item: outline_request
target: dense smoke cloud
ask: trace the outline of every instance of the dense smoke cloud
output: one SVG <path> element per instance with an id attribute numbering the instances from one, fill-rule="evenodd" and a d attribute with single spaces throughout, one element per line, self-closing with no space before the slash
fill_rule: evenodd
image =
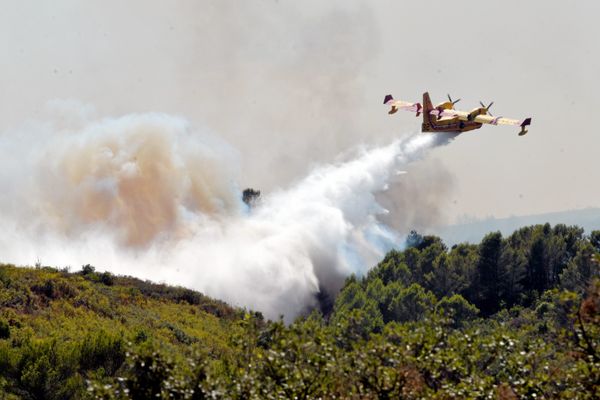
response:
<path id="1" fill-rule="evenodd" d="M 451 198 L 455 184 L 455 178 L 438 160 L 430 159 L 426 162 L 420 161 L 410 165 L 410 173 L 391 179 L 389 189 L 377 195 L 377 200 L 389 212 L 380 217 L 382 221 L 399 232 L 408 232 L 413 229 L 423 233 L 444 224 L 447 215 L 445 211 L 452 203 Z"/>
<path id="2" fill-rule="evenodd" d="M 94 104 L 102 115 L 118 115 L 146 111 L 181 114 L 193 121 L 202 121 L 239 150 L 244 167 L 242 177 L 247 184 L 269 190 L 301 177 L 310 163 L 327 162 L 339 153 L 361 142 L 388 142 L 394 133 L 376 128 L 382 137 L 371 138 L 374 120 L 364 104 L 380 104 L 381 93 L 374 99 L 366 99 L 365 88 L 371 86 L 365 73 L 379 51 L 379 35 L 372 11 L 363 1 L 308 2 L 274 1 L 184 0 L 168 3 L 158 0 L 132 0 L 126 4 L 121 2 L 57 0 L 54 4 L 29 5 L 25 2 L 8 5 L 0 17 L 0 41 L 6 53 L 14 56 L 0 67 L 6 85 L 0 93 L 0 129 L 32 117 L 41 105 L 54 98 L 73 98 Z M 34 26 L 23 23 L 22 15 L 36 15 Z"/>
<path id="3" fill-rule="evenodd" d="M 60 117 L 44 124 L 28 125 L 22 133 L 6 135 L 1 152 L 12 174 L 4 176 L 11 191 L 2 196 L 2 202 L 13 202 L 13 207 L 3 204 L 3 216 L 18 215 L 24 222 L 37 215 L 41 217 L 40 229 L 73 237 L 92 226 L 102 226 L 112 231 L 120 244 L 135 247 L 151 244 L 161 237 L 170 237 L 182 234 L 186 214 L 230 214 L 240 207 L 239 191 L 235 185 L 238 162 L 235 152 L 215 138 L 194 132 L 185 120 L 162 114 L 131 115 L 115 119 L 69 121 L 64 118 L 68 112 L 62 103 Z M 10 143 L 16 137 L 21 137 L 18 141 Z M 84 124 L 78 128 L 76 122 Z"/>
<path id="4" fill-rule="evenodd" d="M 314 305 L 318 291 L 333 295 L 350 272 L 362 273 L 376 262 L 387 249 L 400 243 L 405 230 L 438 223 L 443 216 L 440 200 L 451 186 L 442 167 L 416 167 L 409 175 L 395 176 L 395 171 L 437 143 L 428 135 L 394 142 L 399 120 L 389 121 L 380 104 L 384 88 L 372 86 L 379 77 L 376 59 L 380 48 L 380 32 L 373 10 L 364 1 L 304 2 L 179 1 L 132 0 L 128 4 L 61 0 L 50 5 L 13 3 L 0 16 L 1 42 L 12 62 L 0 66 L 7 85 L 0 94 L 0 262 L 33 263 L 78 267 L 89 262 L 102 270 L 186 285 L 236 304 L 263 310 L 271 318 L 283 313 L 289 319 Z M 248 186 L 262 190 L 263 201 L 251 210 L 241 201 L 241 189 Z M 54 101 L 41 113 L 39 105 L 55 98 L 77 98 L 95 104 L 100 115 L 125 115 L 108 119 L 96 115 L 95 108 L 72 101 Z M 373 147 L 360 149 L 356 147 L 367 142 Z"/>
<path id="5" fill-rule="evenodd" d="M 388 212 L 377 203 L 375 195 L 388 189 L 390 180 L 408 163 L 422 157 L 426 150 L 450 138 L 432 135 L 413 135 L 381 147 L 357 150 L 351 159 L 318 167 L 288 188 L 270 192 L 251 210 L 242 201 L 238 183 L 239 166 L 235 150 L 203 130 L 194 129 L 184 119 L 161 114 L 128 115 L 120 118 L 93 120 L 85 112 L 66 119 L 67 113 L 44 124 L 27 125 L 20 135 L 5 135 L 1 152 L 4 184 L 13 189 L 2 196 L 0 222 L 6 229 L 0 234 L 5 260 L 26 264 L 39 257 L 45 264 L 77 266 L 87 262 L 118 273 L 125 273 L 192 287 L 235 304 L 260 310 L 273 319 L 282 313 L 288 320 L 314 306 L 319 290 L 334 295 L 350 273 L 362 274 L 379 260 L 386 251 L 402 243 L 402 234 L 381 223 L 379 218 Z"/>
<path id="6" fill-rule="evenodd" d="M 464 17 L 464 8 L 456 7 L 435 14 L 427 2 L 369 2 L 365 0 L 262 0 L 250 1 L 228 0 L 104 0 L 3 1 L 0 16 L 0 46 L 2 50 L 0 104 L 0 131 L 36 117 L 47 100 L 68 98 L 94 104 L 103 117 L 155 111 L 184 116 L 193 122 L 203 122 L 239 151 L 242 166 L 240 183 L 268 192 L 303 177 L 309 166 L 332 161 L 338 154 L 361 143 L 379 145 L 390 142 L 398 132 L 417 130 L 421 120 L 404 115 L 389 117 L 382 112 L 381 98 L 388 92 L 401 99 L 417 101 L 426 89 L 435 102 L 444 100 L 446 92 L 463 99 L 459 108 L 470 109 L 482 101 L 495 100 L 495 114 L 518 118 L 533 116 L 534 126 L 527 136 L 517 138 L 511 128 L 487 127 L 461 137 L 460 144 L 436 154 L 451 174 L 461 178 L 453 196 L 458 202 L 437 204 L 431 213 L 455 222 L 463 213 L 475 217 L 520 215 L 594 206 L 600 197 L 600 186 L 574 178 L 581 169 L 590 172 L 590 181 L 600 181 L 600 169 L 590 168 L 600 145 L 600 136 L 585 127 L 587 110 L 597 97 L 600 48 L 596 42 L 600 26 L 593 20 L 599 12 L 599 2 L 579 2 L 577 7 L 549 6 L 542 0 L 481 3 L 481 12 L 488 17 L 457 25 Z M 468 60 L 456 56 L 456 47 L 438 45 L 451 32 L 454 39 L 469 38 L 469 47 L 495 49 Z M 411 173 L 410 179 L 421 183 L 439 175 L 438 167 L 427 165 Z M 488 162 L 498 154 L 510 154 L 511 161 L 501 166 Z M 557 178 L 569 187 L 549 197 L 548 193 Z M 564 131 L 575 131 L 580 140 L 565 142 Z M 552 90 L 562 96 L 560 101 L 550 94 Z M 562 114 L 560 119 L 542 117 Z M 546 10 L 540 19 L 539 8 Z M 586 62 L 578 62 L 584 53 Z"/>

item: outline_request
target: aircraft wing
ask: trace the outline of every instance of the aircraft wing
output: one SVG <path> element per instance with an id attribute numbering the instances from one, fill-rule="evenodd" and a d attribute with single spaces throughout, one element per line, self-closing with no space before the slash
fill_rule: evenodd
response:
<path id="1" fill-rule="evenodd" d="M 522 120 L 518 120 L 501 117 L 496 117 L 486 114 L 482 114 L 474 117 L 472 121 L 484 124 L 499 125 L 508 125 L 521 126 L 525 122 L 529 122 L 525 125 L 529 125 L 531 119 L 529 118 Z M 441 113 L 441 117 L 457 117 L 461 120 L 468 121 L 469 119 L 469 113 L 464 111 L 456 110 L 444 110 L 440 111 L 435 109 L 430 111 L 430 114 L 437 116 Z"/>
<path id="2" fill-rule="evenodd" d="M 434 109 L 430 111 L 431 116 L 432 115 L 439 116 L 441 113 L 441 117 L 450 117 L 454 118 L 457 117 L 461 120 L 467 121 L 468 119 L 469 113 L 463 111 L 451 109 L 441 110 L 441 111 L 437 109 Z"/>
<path id="3" fill-rule="evenodd" d="M 393 114 L 399 110 L 410 111 L 419 114 L 422 108 L 421 103 L 416 103 L 408 102 L 400 100 L 395 100 L 391 95 L 387 95 L 384 100 L 384 104 L 391 107 L 389 114 Z"/>
<path id="4" fill-rule="evenodd" d="M 505 125 L 520 126 L 521 130 L 519 133 L 520 136 L 525 135 L 527 132 L 526 126 L 531 125 L 531 118 L 526 118 L 522 120 L 518 120 L 501 117 L 495 117 L 488 115 L 479 115 L 474 118 L 474 122 L 484 123 L 494 125 Z"/>
<path id="5" fill-rule="evenodd" d="M 418 112 L 421 108 L 419 103 L 412 103 L 400 100 L 395 100 L 387 103 L 391 108 L 389 112 L 391 114 L 395 113 L 397 110 L 401 110 L 414 112 Z"/>
<path id="6" fill-rule="evenodd" d="M 522 128 L 518 135 L 523 135 L 527 133 L 526 125 L 527 127 L 531 122 L 531 118 L 527 118 L 522 120 L 518 120 L 501 117 L 497 117 L 486 114 L 481 114 L 472 118 L 471 121 L 483 124 L 500 125 L 506 125 L 519 126 Z M 440 113 L 442 117 L 447 117 L 458 118 L 463 121 L 469 121 L 470 113 L 457 110 L 431 110 L 430 114 L 438 116 Z"/>
<path id="7" fill-rule="evenodd" d="M 520 120 L 510 119 L 502 117 L 496 117 L 488 115 L 477 115 L 473 120 L 473 121 L 486 124 L 497 125 L 510 125 L 519 126 L 526 120 Z"/>

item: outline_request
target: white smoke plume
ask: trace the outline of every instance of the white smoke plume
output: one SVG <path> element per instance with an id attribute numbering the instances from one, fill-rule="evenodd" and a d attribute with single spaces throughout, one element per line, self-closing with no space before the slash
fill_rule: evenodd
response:
<path id="1" fill-rule="evenodd" d="M 4 261 L 30 265 L 37 259 L 48 265 L 76 267 L 88 263 L 109 271 L 187 286 L 234 304 L 262 311 L 269 319 L 284 315 L 288 321 L 315 305 L 318 291 L 335 294 L 350 273 L 363 274 L 390 249 L 401 245 L 403 232 L 394 231 L 379 221 L 387 211 L 378 204 L 376 195 L 386 190 L 390 182 L 406 164 L 422 157 L 429 148 L 448 142 L 449 136 L 413 134 L 382 147 L 360 150 L 352 159 L 316 168 L 305 177 L 287 188 L 269 193 L 251 210 L 242 202 L 238 179 L 240 168 L 237 152 L 205 130 L 195 128 L 182 118 L 161 114 L 128 115 L 120 118 L 94 120 L 90 110 L 67 103 L 56 103 L 61 116 L 43 124 L 30 124 L 18 131 L 0 135 L 0 184 L 6 189 L 0 197 L 0 242 Z"/>

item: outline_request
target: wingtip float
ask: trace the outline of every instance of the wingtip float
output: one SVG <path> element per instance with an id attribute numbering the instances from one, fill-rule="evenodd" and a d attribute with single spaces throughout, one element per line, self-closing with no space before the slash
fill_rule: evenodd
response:
<path id="1" fill-rule="evenodd" d="M 453 106 L 462 99 L 453 100 L 448 94 L 448 100 L 439 104 L 434 107 L 428 93 L 424 92 L 422 103 L 413 103 L 399 100 L 395 100 L 391 94 L 386 95 L 384 99 L 384 104 L 391 107 L 388 114 L 393 114 L 400 110 L 414 112 L 417 117 L 423 115 L 422 132 L 445 132 L 460 133 L 481 128 L 482 124 L 499 125 L 509 125 L 520 126 L 519 137 L 524 135 L 529 131 L 525 128 L 531 124 L 531 118 L 529 117 L 522 120 L 516 120 L 492 115 L 489 110 L 493 102 L 486 106 L 480 101 L 481 107 L 475 108 L 469 112 L 456 110 Z"/>

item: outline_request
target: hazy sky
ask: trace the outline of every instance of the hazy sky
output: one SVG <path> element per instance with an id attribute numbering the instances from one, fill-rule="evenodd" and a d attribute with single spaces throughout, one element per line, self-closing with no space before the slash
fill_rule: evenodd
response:
<path id="1" fill-rule="evenodd" d="M 600 170 L 597 166 L 600 136 L 595 124 L 600 65 L 599 27 L 600 3 L 593 1 L 563 2 L 534 1 L 458 2 L 344 1 L 188 1 L 169 2 L 157 0 L 103 1 L 56 0 L 51 2 L 0 0 L 0 130 L 5 133 L 31 119 L 43 119 L 45 103 L 54 99 L 72 99 L 93 106 L 101 117 L 151 111 L 178 114 L 222 137 L 238 150 L 242 161 L 243 185 L 269 190 L 303 177 L 314 165 L 334 160 L 339 154 L 359 144 L 376 145 L 420 129 L 420 119 L 403 112 L 389 117 L 382 101 L 385 94 L 418 102 L 426 89 L 436 102 L 450 92 L 467 109 L 494 100 L 493 114 L 514 118 L 533 117 L 530 133 L 522 138 L 511 127 L 486 127 L 463 135 L 449 146 L 438 149 L 415 169 L 438 172 L 416 175 L 422 179 L 444 179 L 440 183 L 423 182 L 423 187 L 452 184 L 451 190 L 444 190 L 441 206 L 448 218 L 522 215 L 600 205 Z"/>

